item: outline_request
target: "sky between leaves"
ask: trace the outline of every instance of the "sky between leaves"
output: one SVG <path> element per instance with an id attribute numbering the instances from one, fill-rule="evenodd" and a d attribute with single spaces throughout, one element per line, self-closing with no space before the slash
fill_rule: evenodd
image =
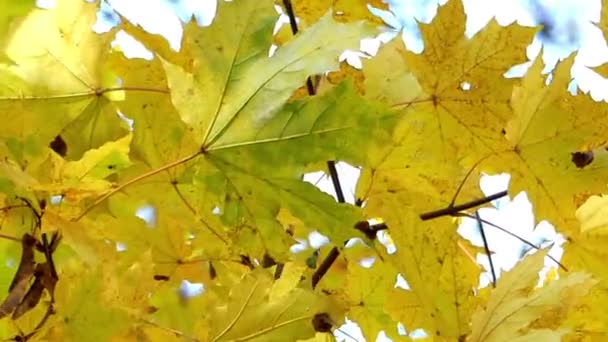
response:
<path id="1" fill-rule="evenodd" d="M 392 339 L 409 339 L 396 333 L 399 321 L 410 331 L 422 327 L 433 339 L 478 341 L 601 338 L 606 334 L 606 272 L 602 247 L 606 239 L 606 133 L 608 126 L 606 106 L 583 94 L 571 97 L 566 91 L 574 55 L 558 64 L 547 86 L 540 57 L 521 80 L 501 77 L 510 67 L 526 61 L 525 49 L 538 29 L 513 24 L 503 28 L 493 21 L 469 40 L 465 36 L 465 17 L 461 1 L 449 0 L 430 24 L 419 24 L 426 48 L 420 55 L 408 51 L 399 39 L 388 43 L 358 71 L 337 61 L 344 49 L 357 49 L 361 38 L 377 36 L 382 22 L 357 1 L 293 1 L 302 31 L 293 37 L 287 29 L 272 37 L 277 14 L 273 2 L 246 0 L 219 3 L 214 23 L 207 27 L 186 23 L 179 53 L 164 40 L 123 19 L 120 26 L 100 35 L 91 31 L 99 5 L 78 0 L 58 0 L 51 10 L 5 5 L 2 22 L 0 75 L 2 234 L 18 241 L 36 238 L 40 246 L 4 239 L 0 246 L 5 260 L 0 285 L 8 295 L 0 307 L 2 337 L 24 336 L 36 340 L 160 340 L 245 341 L 326 340 L 347 315 L 358 322 L 367 340 L 373 340 L 381 330 Z M 542 288 L 536 286 L 546 250 L 530 256 L 502 277 L 495 288 L 476 290 L 481 267 L 469 256 L 481 251 L 458 236 L 452 216 L 423 221 L 419 215 L 450 206 L 483 197 L 475 181 L 481 173 L 510 172 L 510 194 L 528 191 L 537 218 L 550 220 L 568 239 L 563 260 L 569 271 L 551 275 Z M 341 203 L 301 179 L 305 172 L 325 169 L 326 160 L 341 160 L 363 168 L 355 195 L 365 203 L 362 207 Z M 361 238 L 354 248 L 345 249 L 318 284 L 310 283 L 332 246 L 292 255 L 290 245 L 313 230 L 324 233 L 337 248 L 353 237 Z M 110 45 L 118 29 L 125 30 L 156 54 L 153 60 L 129 59 Z M 382 218 L 398 251 L 390 255 L 378 241 L 354 228 L 369 218 Z M 175 288 L 183 279 L 206 284 L 205 294 L 191 298 L 181 297 Z M 306 94 L 305 78 L 328 70 L 337 71 L 319 80 L 315 97 Z M 156 219 L 145 222 L 134 215 L 143 204 L 156 209 Z M 63 237 L 56 250 L 43 241 L 58 231 Z M 363 268 L 358 261 L 371 255 L 379 258 L 370 268 Z M 398 274 L 407 279 L 410 289 L 393 287 Z M 274 56 L 267 57 L 270 44 L 280 45 Z M 134 120 L 133 130 L 116 112 Z M 27 279 L 11 287 L 14 278 Z"/>

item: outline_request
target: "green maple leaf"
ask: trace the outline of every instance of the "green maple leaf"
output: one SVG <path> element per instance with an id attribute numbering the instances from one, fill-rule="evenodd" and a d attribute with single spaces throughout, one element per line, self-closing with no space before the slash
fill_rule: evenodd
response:
<path id="1" fill-rule="evenodd" d="M 199 151 L 190 148 L 192 159 L 169 172 L 171 182 L 181 190 L 179 197 L 194 208 L 198 217 L 207 218 L 215 207 L 220 209 L 223 225 L 237 229 L 236 241 L 242 242 L 239 246 L 250 254 L 261 256 L 266 249 L 278 260 L 288 258 L 286 252 L 291 240 L 276 219 L 279 209 L 286 208 L 313 229 L 317 229 L 339 243 L 355 233 L 350 228 L 361 216 L 356 208 L 338 204 L 333 199 L 300 179 L 307 165 L 331 159 L 340 159 L 359 165 L 368 162 L 360 151 L 380 149 L 391 136 L 384 130 L 393 124 L 394 117 L 381 106 L 361 99 L 349 84 L 343 84 L 322 95 L 286 104 L 292 93 L 303 84 L 308 75 L 319 73 L 338 67 L 338 56 L 344 49 L 356 47 L 361 36 L 373 34 L 374 30 L 362 24 L 337 24 L 328 15 L 279 49 L 272 57 L 268 57 L 273 25 L 276 15 L 270 4 L 250 1 L 220 4 L 214 24 L 207 28 L 200 28 L 191 23 L 186 26 L 181 57 L 177 57 L 158 44 L 153 36 L 148 39 L 140 34 L 140 39 L 166 57 L 163 63 L 172 101 L 184 125 L 172 123 L 165 125 L 152 119 L 157 108 L 168 108 L 165 100 L 154 99 L 147 103 L 134 99 L 143 108 L 155 108 L 149 113 L 135 118 L 135 141 L 139 152 L 149 164 L 157 164 L 162 155 L 189 156 L 184 152 L 196 140 Z M 138 124 L 165 133 L 160 137 L 137 132 Z M 137 141 L 144 134 L 160 143 L 145 145 Z M 142 77 L 132 77 L 126 69 L 125 79 L 131 82 Z"/>

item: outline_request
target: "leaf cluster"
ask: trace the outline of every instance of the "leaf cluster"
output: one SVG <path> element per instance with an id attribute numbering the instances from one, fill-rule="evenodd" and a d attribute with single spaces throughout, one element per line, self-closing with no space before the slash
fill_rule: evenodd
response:
<path id="1" fill-rule="evenodd" d="M 185 24 L 180 50 L 122 17 L 120 25 L 101 35 L 92 31 L 100 3 L 77 0 L 58 0 L 52 9 L 39 9 L 29 2 L 0 2 L 0 252 L 3 258 L 0 275 L 0 337 L 15 340 L 116 341 L 319 341 L 329 339 L 346 316 L 356 321 L 369 341 L 383 331 L 394 340 L 408 340 L 412 336 L 397 333 L 398 322 L 409 332 L 422 328 L 430 339 L 478 341 L 531 340 L 603 340 L 608 333 L 606 257 L 608 216 L 605 187 L 608 182 L 606 140 L 608 109 L 585 94 L 567 95 L 574 55 L 559 63 L 548 80 L 539 56 L 522 79 L 502 77 L 513 66 L 526 61 L 525 50 L 538 30 L 512 24 L 503 28 L 493 20 L 471 39 L 465 37 L 465 16 L 462 0 L 449 0 L 430 24 L 420 24 L 425 47 L 422 54 L 411 53 L 398 38 L 382 46 L 377 56 L 365 60 L 360 71 L 338 61 L 343 50 L 357 50 L 361 39 L 378 36 L 383 21 L 369 13 L 368 6 L 385 7 L 380 1 L 298 0 L 276 3 L 291 21 L 273 35 L 279 15 L 272 0 L 219 1 L 213 24 L 202 28 L 193 21 Z M 537 278 L 548 250 L 539 248 L 489 288 L 478 289 L 481 268 L 472 255 L 493 252 L 475 248 L 455 232 L 460 216 L 474 217 L 475 208 L 507 193 L 484 199 L 474 181 L 483 173 L 508 172 L 513 177 L 507 194 L 528 193 L 538 218 L 551 221 L 567 239 L 562 268 L 539 287 Z M 345 203 L 334 161 L 345 161 L 361 169 L 353 204 Z M 154 59 L 129 58 L 111 43 L 121 29 L 154 53 Z M 331 175 L 338 200 L 302 180 L 305 173 L 320 170 Z M 331 241 L 324 247 L 293 252 L 291 247 L 316 230 Z M 184 288 L 184 281 L 203 284 L 202 294 L 192 295 Z M 397 252 L 389 252 L 380 240 L 390 240 Z M 407 280 L 408 288 L 394 286 L 399 276 Z M 370 267 L 362 267 L 361 260 L 375 259 Z M 599 27 L 608 28 L 605 14 Z"/>

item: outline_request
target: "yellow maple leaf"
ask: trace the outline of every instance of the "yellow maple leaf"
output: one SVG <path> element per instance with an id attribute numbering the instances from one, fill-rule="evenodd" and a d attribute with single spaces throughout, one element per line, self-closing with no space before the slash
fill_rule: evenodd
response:
<path id="1" fill-rule="evenodd" d="M 556 333 L 535 331 L 526 331 L 526 327 L 542 314 L 554 308 L 569 304 L 570 301 L 576 301 L 580 297 L 584 296 L 596 282 L 588 275 L 584 273 L 573 273 L 540 288 L 535 288 L 539 273 L 548 250 L 544 250 L 527 257 L 512 270 L 504 274 L 500 279 L 496 288 L 491 292 L 486 304 L 478 308 L 472 318 L 472 332 L 470 337 L 471 341 L 499 341 L 537 337 Z M 576 291 L 567 292 L 571 295 L 566 297 L 561 295 L 566 291 L 576 287 Z M 525 336 L 529 334 L 533 336 Z"/>
<path id="2" fill-rule="evenodd" d="M 6 54 L 12 63 L 0 65 L 0 82 L 3 86 L 0 95 L 1 118 L 4 123 L 0 129 L 1 134 L 14 140 L 13 145 L 24 145 L 26 155 L 15 158 L 26 160 L 43 156 L 43 148 L 61 134 L 67 146 L 66 152 L 69 159 L 78 159 L 87 149 L 97 147 L 126 133 L 126 126 L 118 116 L 109 99 L 120 92 L 107 90 L 116 85 L 116 80 L 105 66 L 104 60 L 115 31 L 100 35 L 91 30 L 96 18 L 97 5 L 75 0 L 61 0 L 51 9 L 34 9 L 15 26 L 6 47 Z M 50 116 L 49 108 L 55 108 Z"/>
<path id="3" fill-rule="evenodd" d="M 205 341 L 278 341 L 290 341 L 309 338 L 315 335 L 315 328 L 313 321 L 318 314 L 328 314 L 331 310 L 329 306 L 330 301 L 322 296 L 301 288 L 293 288 L 283 296 L 273 297 L 267 297 L 273 280 L 264 270 L 258 270 L 244 275 L 240 282 L 234 285 L 230 291 L 229 298 L 227 305 L 205 313 L 205 319 L 208 320 L 210 329 L 201 334 Z"/>
<path id="4" fill-rule="evenodd" d="M 416 193 L 423 193 L 444 202 L 444 206 L 449 203 L 466 174 L 479 160 L 490 153 L 509 148 L 502 132 L 512 114 L 510 106 L 511 91 L 516 80 L 503 78 L 503 74 L 512 66 L 525 60 L 525 49 L 535 33 L 535 29 L 522 27 L 515 24 L 503 28 L 493 19 L 486 28 L 470 39 L 465 37 L 465 18 L 462 1 L 453 0 L 438 9 L 437 17 L 429 24 L 419 24 L 426 47 L 420 55 L 406 51 L 400 43 L 392 43 L 381 50 L 379 60 L 366 63 L 364 70 L 368 84 L 381 88 L 372 90 L 375 96 L 389 100 L 392 108 L 403 114 L 393 139 L 395 145 L 386 153 L 377 157 L 377 164 L 363 173 L 357 192 L 363 197 L 377 191 L 411 191 L 411 200 L 422 212 L 432 210 L 426 203 L 416 203 Z M 479 192 L 472 181 L 462 189 L 461 198 Z M 399 95 L 392 86 L 396 82 L 404 87 Z M 391 63 L 383 62 L 383 58 L 389 59 Z M 399 71 L 393 72 L 396 63 Z M 478 170 L 469 177 L 475 178 Z"/>
<path id="5" fill-rule="evenodd" d="M 574 214 L 576 209 L 589 195 L 602 190 L 608 181 L 608 177 L 604 171 L 608 162 L 606 155 L 601 151 L 593 158 L 580 163 L 574 156 L 578 153 L 593 153 L 593 146 L 605 140 L 605 134 L 608 124 L 606 120 L 608 107 L 595 102 L 589 96 L 582 94 L 573 97 L 566 93 L 566 88 L 571 78 L 570 70 L 575 58 L 571 57 L 559 64 L 554 72 L 549 86 L 545 86 L 545 77 L 541 76 L 542 62 L 539 56 L 519 85 L 514 89 L 512 103 L 514 115 L 506 127 L 506 137 L 512 147 L 502 152 L 497 152 L 488 158 L 487 164 L 510 173 L 512 177 L 509 191 L 514 194 L 526 190 L 535 208 L 536 216 L 540 219 L 545 218 L 549 219 L 570 235 L 575 236 L 579 228 Z"/>
<path id="6" fill-rule="evenodd" d="M 331 10 L 335 19 L 344 22 L 351 22 L 361 20 L 365 20 L 381 24 L 381 20 L 369 11 L 368 6 L 385 9 L 387 6 L 385 2 L 380 0 L 365 0 L 367 1 L 355 0 L 295 0 L 291 2 L 294 13 L 297 17 L 301 19 L 303 27 L 307 27 L 318 20 L 330 10 Z M 284 1 L 275 1 L 282 6 L 284 6 Z"/>

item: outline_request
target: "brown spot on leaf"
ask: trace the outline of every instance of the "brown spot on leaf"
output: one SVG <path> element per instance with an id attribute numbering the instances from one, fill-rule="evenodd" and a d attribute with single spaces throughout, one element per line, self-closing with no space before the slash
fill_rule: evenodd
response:
<path id="1" fill-rule="evenodd" d="M 316 332 L 323 332 L 321 333 L 331 332 L 332 326 L 332 324 L 330 316 L 326 313 L 318 313 L 313 317 L 312 322 L 314 328 Z"/>
<path id="2" fill-rule="evenodd" d="M 592 151 L 589 151 L 585 152 L 577 152 L 571 153 L 571 158 L 572 162 L 576 165 L 576 167 L 581 169 L 590 164 L 594 159 L 594 155 Z"/>
<path id="3" fill-rule="evenodd" d="M 50 143 L 49 147 L 60 156 L 65 157 L 67 153 L 67 145 L 66 143 L 60 135 L 57 135 L 54 140 Z"/>
<path id="4" fill-rule="evenodd" d="M 209 275 L 212 280 L 216 278 L 217 277 L 217 273 L 215 267 L 214 267 L 212 262 L 209 262 Z"/>

